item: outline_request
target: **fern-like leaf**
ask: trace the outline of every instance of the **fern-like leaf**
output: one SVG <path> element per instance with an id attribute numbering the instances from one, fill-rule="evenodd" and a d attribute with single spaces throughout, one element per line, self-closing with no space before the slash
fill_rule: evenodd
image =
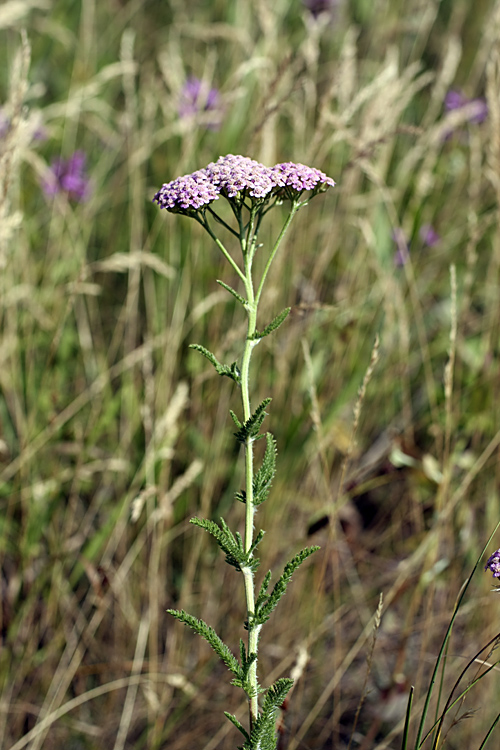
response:
<path id="1" fill-rule="evenodd" d="M 284 321 L 288 316 L 292 308 L 288 307 L 272 320 L 270 324 L 263 329 L 263 331 L 257 331 L 253 334 L 252 339 L 255 340 L 259 340 L 267 336 L 278 328 Z"/>
<path id="2" fill-rule="evenodd" d="M 246 491 L 244 490 L 239 490 L 235 492 L 235 498 L 244 504 L 246 503 Z"/>
<path id="3" fill-rule="evenodd" d="M 271 433 L 266 433 L 266 450 L 262 464 L 255 476 L 253 481 L 254 505 L 259 505 L 267 499 L 276 470 L 276 454 L 277 456 L 276 442 Z"/>
<path id="4" fill-rule="evenodd" d="M 217 373 L 222 376 L 227 376 L 238 384 L 241 384 L 241 374 L 236 362 L 235 362 L 230 365 L 226 365 L 219 362 L 213 353 L 201 345 L 197 344 L 191 344 L 190 348 L 201 353 L 204 357 L 208 359 L 214 367 Z"/>
<path id="5" fill-rule="evenodd" d="M 260 606 L 255 610 L 254 623 L 259 624 L 266 622 L 284 594 L 295 570 L 313 553 L 319 549 L 318 545 L 302 550 L 290 561 L 286 564 L 282 574 L 276 583 L 270 595 L 264 599 L 260 599 Z"/>
<path id="6" fill-rule="evenodd" d="M 293 680 L 289 678 L 280 678 L 268 690 L 264 699 L 262 709 L 254 723 L 251 733 L 243 746 L 242 750 L 255 750 L 257 747 L 260 750 L 275 750 L 276 746 L 276 716 L 286 697 L 293 684 Z"/>
<path id="7" fill-rule="evenodd" d="M 183 610 L 168 609 L 167 612 L 180 621 L 188 625 L 194 632 L 203 637 L 231 672 L 237 679 L 245 679 L 240 666 L 236 658 L 231 651 L 216 633 L 214 629 L 205 622 L 187 613 Z"/>
<path id="8" fill-rule="evenodd" d="M 217 283 L 227 291 L 233 296 L 244 306 L 247 304 L 245 299 L 237 292 L 233 288 L 222 281 L 217 279 Z"/>
<path id="9" fill-rule="evenodd" d="M 249 676 L 251 665 L 257 660 L 257 653 L 252 653 L 247 656 L 245 647 L 243 642 L 240 638 L 241 677 L 235 677 L 230 684 L 243 689 L 249 699 L 250 699 L 255 695 L 256 691 L 255 687 L 251 684 Z"/>
<path id="10" fill-rule="evenodd" d="M 230 414 L 233 421 L 237 428 L 240 429 L 243 427 L 243 424 L 238 418 L 234 411 L 230 410 Z"/>
<path id="11" fill-rule="evenodd" d="M 238 533 L 236 539 L 222 517 L 220 520 L 220 526 L 216 523 L 210 520 L 196 517 L 190 519 L 190 523 L 204 529 L 213 536 L 226 556 L 226 562 L 239 571 L 248 564 L 248 555 L 244 552 L 243 543 L 241 537 Z"/>
<path id="12" fill-rule="evenodd" d="M 248 742 L 249 737 L 248 733 L 236 717 L 228 712 L 225 711 L 224 714 L 243 735 Z"/>
<path id="13" fill-rule="evenodd" d="M 236 438 L 239 442 L 244 444 L 248 438 L 255 439 L 258 437 L 258 433 L 266 415 L 266 408 L 272 400 L 271 398 L 265 398 L 250 417 L 241 427 L 235 435 Z"/>
<path id="14" fill-rule="evenodd" d="M 264 577 L 263 581 L 262 581 L 258 595 L 256 599 L 255 606 L 256 611 L 258 611 L 262 605 L 266 600 L 268 595 L 267 593 L 268 589 L 271 579 L 272 575 L 271 571 L 269 571 Z"/>

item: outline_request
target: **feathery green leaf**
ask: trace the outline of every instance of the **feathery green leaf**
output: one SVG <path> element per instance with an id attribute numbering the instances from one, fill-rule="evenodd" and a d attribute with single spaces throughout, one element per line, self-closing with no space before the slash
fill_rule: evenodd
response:
<path id="1" fill-rule="evenodd" d="M 225 715 L 243 735 L 247 741 L 248 739 L 249 741 L 249 737 L 248 733 L 236 717 L 228 712 L 224 712 Z"/>
<path id="2" fill-rule="evenodd" d="M 289 678 L 280 678 L 268 690 L 264 699 L 261 711 L 255 722 L 249 737 L 243 746 L 243 750 L 255 750 L 256 747 L 260 750 L 275 750 L 276 746 L 276 716 L 286 697 L 293 684 L 293 680 Z"/>
<path id="3" fill-rule="evenodd" d="M 230 286 L 220 280 L 216 280 L 218 284 L 222 287 L 232 295 L 244 306 L 247 304 L 245 299 L 235 290 Z"/>
<path id="4" fill-rule="evenodd" d="M 283 572 L 273 588 L 271 594 L 267 597 L 260 601 L 260 606 L 255 610 L 254 623 L 262 624 L 269 619 L 270 615 L 284 594 L 295 570 L 314 552 L 318 550 L 318 546 L 302 549 L 291 561 L 286 564 Z"/>
<path id="5" fill-rule="evenodd" d="M 178 610 L 168 609 L 167 612 L 180 621 L 186 624 L 195 632 L 204 638 L 219 657 L 236 678 L 241 679 L 245 677 L 236 658 L 230 650 L 217 634 L 214 629 L 205 622 L 187 613 L 183 610 Z"/>
<path id="6" fill-rule="evenodd" d="M 243 427 L 243 423 L 241 422 L 240 421 L 234 411 L 230 410 L 230 414 L 233 421 L 237 428 L 240 429 Z"/>
<path id="7" fill-rule="evenodd" d="M 266 408 L 272 399 L 270 398 L 266 398 L 259 405 L 255 411 L 241 427 L 235 435 L 238 442 L 245 443 L 248 438 L 255 439 L 258 437 L 258 433 L 266 415 Z"/>
<path id="8" fill-rule="evenodd" d="M 266 433 L 266 449 L 262 465 L 255 475 L 253 482 L 254 504 L 259 505 L 267 499 L 276 470 L 276 458 L 277 452 L 276 445 L 276 441 L 271 433 Z"/>
<path id="9" fill-rule="evenodd" d="M 190 348 L 201 353 L 204 357 L 208 359 L 214 367 L 217 373 L 222 376 L 227 376 L 238 384 L 241 384 L 241 374 L 236 362 L 232 363 L 231 366 L 220 363 L 212 352 L 201 345 L 197 344 L 190 344 Z"/>
<path id="10" fill-rule="evenodd" d="M 288 307 L 282 311 L 279 315 L 274 318 L 269 325 L 264 328 L 263 331 L 257 331 L 252 335 L 252 340 L 259 340 L 267 336 L 278 328 L 284 321 L 288 316 L 292 308 Z"/>
<path id="11" fill-rule="evenodd" d="M 248 555 L 244 552 L 243 543 L 241 537 L 238 533 L 236 539 L 222 517 L 220 520 L 221 525 L 207 519 L 195 517 L 190 519 L 190 523 L 204 529 L 213 536 L 226 556 L 226 562 L 239 571 L 244 567 L 248 565 Z"/>

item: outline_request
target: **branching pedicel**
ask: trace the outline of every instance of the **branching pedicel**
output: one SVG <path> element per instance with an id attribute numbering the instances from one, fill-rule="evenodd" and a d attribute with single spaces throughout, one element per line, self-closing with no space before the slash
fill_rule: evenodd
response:
<path id="1" fill-rule="evenodd" d="M 240 641 L 240 657 L 239 661 L 209 625 L 183 611 L 169 610 L 171 614 L 205 638 L 233 675 L 233 684 L 242 688 L 248 698 L 250 718 L 248 732 L 234 715 L 225 714 L 244 736 L 243 750 L 273 750 L 276 746 L 275 717 L 292 685 L 292 679 L 281 678 L 264 691 L 260 686 L 257 675 L 257 659 L 260 630 L 282 597 L 295 570 L 317 547 L 305 548 L 286 564 L 283 572 L 270 592 L 271 571 L 266 574 L 257 593 L 254 586 L 254 574 L 260 564 L 255 552 L 264 535 L 262 529 L 254 535 L 254 519 L 256 508 L 267 498 L 275 472 L 276 446 L 271 433 L 266 434 L 266 448 L 262 466 L 254 471 L 253 443 L 263 436 L 260 432 L 270 399 L 266 399 L 252 412 L 250 403 L 249 374 L 252 352 L 259 340 L 276 330 L 289 314 L 290 308 L 286 309 L 261 330 L 257 330 L 257 311 L 268 272 L 283 237 L 297 211 L 312 197 L 335 185 L 334 181 L 319 170 L 290 162 L 269 168 L 247 157 L 228 155 L 207 167 L 163 185 L 153 199 L 162 208 L 191 217 L 201 224 L 213 239 L 244 285 L 244 295 L 222 282 L 217 282 L 238 300 L 246 311 L 248 323 L 241 363 L 221 364 L 209 350 L 199 345 L 192 346 L 211 362 L 219 375 L 231 378 L 241 388 L 242 418 L 231 412 L 237 430 L 234 436 L 245 448 L 245 489 L 236 493 L 236 498 L 245 505 L 245 537 L 231 531 L 222 518 L 219 525 L 207 519 L 193 518 L 191 522 L 209 532 L 225 554 L 227 562 L 243 575 L 246 599 L 248 642 Z M 257 284 L 254 280 L 252 266 L 257 247 L 257 239 L 262 220 L 270 209 L 287 201 L 290 205 L 290 210 L 279 235 L 265 262 L 263 274 Z M 242 268 L 211 229 L 213 221 L 223 225 L 239 242 L 242 255 Z M 236 222 L 236 228 L 225 221 L 215 212 L 214 203 L 222 197 L 229 203 Z M 260 706 L 259 694 L 266 692 Z"/>

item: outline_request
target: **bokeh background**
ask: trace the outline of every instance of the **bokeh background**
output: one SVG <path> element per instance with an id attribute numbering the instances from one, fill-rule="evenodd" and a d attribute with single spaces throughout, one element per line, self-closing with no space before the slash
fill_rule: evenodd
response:
<path id="1" fill-rule="evenodd" d="M 162 184 L 232 152 L 272 165 L 289 159 L 322 169 L 339 183 L 299 212 L 273 266 L 261 316 L 264 323 L 290 304 L 292 315 L 254 354 L 254 402 L 272 396 L 267 424 L 279 443 L 278 471 L 270 498 L 258 513 L 267 536 L 261 546 L 262 571 L 279 572 L 287 559 L 310 543 L 322 547 L 296 574 L 285 598 L 262 632 L 260 666 L 263 683 L 292 672 L 298 677 L 283 719 L 282 749 L 399 748 L 410 684 L 415 686 L 413 737 L 430 676 L 457 597 L 499 519 L 500 358 L 500 3 L 492 0 L 231 0 L 100 0 L 5 0 L 0 7 L 0 547 L 1 568 L 0 747 L 8 749 L 233 749 L 241 738 L 222 713 L 228 709 L 244 720 L 246 708 L 228 673 L 204 642 L 166 614 L 167 607 L 184 608 L 209 622 L 236 652 L 243 633 L 244 598 L 240 579 L 207 535 L 187 523 L 193 514 L 225 520 L 242 530 L 242 506 L 232 498 L 242 482 L 242 459 L 235 444 L 229 410 L 240 408 L 234 384 L 218 377 L 188 343 L 202 343 L 228 363 L 238 358 L 246 324 L 239 308 L 215 279 L 237 287 L 238 278 L 196 222 L 158 210 L 151 199 Z M 482 558 L 459 611 L 440 683 L 442 706 L 467 663 L 498 631 L 499 600 Z M 478 747 L 498 712 L 499 672 L 493 668 L 452 710 L 439 745 L 460 750 Z M 275 209 L 261 238 L 266 245 L 278 232 L 285 214 Z M 473 663 L 459 684 L 464 690 L 485 668 Z M 486 554 L 500 545 L 496 536 Z"/>

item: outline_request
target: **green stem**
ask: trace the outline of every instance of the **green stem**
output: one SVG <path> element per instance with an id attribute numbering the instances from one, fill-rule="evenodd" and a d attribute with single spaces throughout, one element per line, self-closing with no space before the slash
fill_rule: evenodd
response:
<path id="1" fill-rule="evenodd" d="M 246 277 L 237 264 L 226 249 L 223 244 L 213 232 L 211 228 L 206 219 L 202 220 L 196 217 L 198 221 L 206 230 L 212 238 L 222 252 L 225 257 L 243 282 L 246 287 Z"/>
<path id="2" fill-rule="evenodd" d="M 239 238 L 244 261 L 244 273 L 239 267 L 213 232 L 205 216 L 195 217 L 205 228 L 244 284 L 246 293 L 246 300 L 244 304 L 248 319 L 247 332 L 242 358 L 241 375 L 241 392 L 244 422 L 251 418 L 251 408 L 249 388 L 250 363 L 253 350 L 258 341 L 254 337 L 257 327 L 257 309 L 267 275 L 278 248 L 295 214 L 302 203 L 294 199 L 290 212 L 276 241 L 266 265 L 256 294 L 255 295 L 252 273 L 252 264 L 257 245 L 257 234 L 263 207 L 255 206 L 249 207 L 250 215 L 248 223 L 245 228 L 240 205 L 237 210 L 232 206 L 239 225 Z M 244 540 L 245 552 L 249 552 L 253 543 L 253 529 L 255 510 L 253 491 L 253 446 L 254 438 L 247 437 L 245 444 L 245 527 Z M 248 655 L 257 654 L 260 626 L 254 623 L 255 608 L 255 595 L 253 573 L 250 567 L 244 567 L 242 571 L 244 578 L 248 628 Z M 257 658 L 249 669 L 249 679 L 250 687 L 249 694 L 250 732 L 258 716 L 258 697 L 259 689 L 257 675 Z"/>
<path id="3" fill-rule="evenodd" d="M 252 352 L 256 342 L 253 337 L 256 330 L 257 314 L 257 306 L 255 302 L 252 275 L 252 261 L 250 253 L 245 253 L 245 246 L 242 241 L 242 247 L 245 259 L 245 285 L 247 300 L 245 307 L 247 312 L 248 320 L 247 335 L 243 353 L 241 373 L 241 390 L 244 422 L 251 417 L 251 409 L 249 389 L 249 371 Z M 245 481 L 246 489 L 245 516 L 245 532 L 244 541 L 246 553 L 250 550 L 253 542 L 253 525 L 255 509 L 253 497 L 253 439 L 248 437 L 245 444 Z M 248 633 L 248 654 L 257 653 L 258 647 L 258 628 L 252 623 L 255 610 L 255 600 L 253 574 L 250 568 L 243 569 L 247 609 Z M 258 714 L 258 694 L 257 659 L 250 667 L 249 680 L 253 694 L 250 698 L 250 729 Z"/>
<path id="4" fill-rule="evenodd" d="M 282 240 L 295 214 L 303 203 L 296 200 L 294 200 L 289 214 L 276 241 L 265 267 L 257 293 L 255 297 L 255 304 L 258 306 L 266 278 L 270 267 Z"/>
<path id="5" fill-rule="evenodd" d="M 239 276 L 243 277 L 246 293 L 245 307 L 248 319 L 247 334 L 242 358 L 241 377 L 241 391 L 244 422 L 251 418 L 251 409 L 249 389 L 249 374 L 252 352 L 258 342 L 254 338 L 257 326 L 257 311 L 260 298 L 269 269 L 286 231 L 298 209 L 302 204 L 298 201 L 293 201 L 289 216 L 286 220 L 273 248 L 264 270 L 256 296 L 254 290 L 252 271 L 252 263 L 257 243 L 256 226 L 257 211 L 251 211 L 250 219 L 245 232 L 240 213 L 239 217 L 240 229 L 240 242 L 244 260 L 245 272 Z M 255 509 L 253 493 L 253 438 L 248 437 L 245 444 L 245 531 L 244 542 L 246 553 L 251 549 L 253 542 L 253 532 Z M 248 633 L 248 654 L 257 654 L 259 635 L 261 625 L 256 625 L 253 620 L 255 611 L 255 597 L 253 573 L 250 568 L 242 569 L 244 581 L 247 611 Z M 249 712 L 250 710 L 250 732 L 258 714 L 258 695 L 257 658 L 249 669 L 249 681 L 251 690 Z"/>

